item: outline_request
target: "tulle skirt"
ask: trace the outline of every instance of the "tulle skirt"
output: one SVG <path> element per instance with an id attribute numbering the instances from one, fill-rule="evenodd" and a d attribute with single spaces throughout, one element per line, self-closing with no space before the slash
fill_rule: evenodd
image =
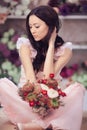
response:
<path id="1" fill-rule="evenodd" d="M 18 92 L 18 88 L 13 82 L 6 78 L 1 78 L 0 81 L 0 101 L 2 106 L 10 121 L 16 124 L 17 123 L 25 123 L 34 122 L 42 126 L 40 127 L 47 128 L 50 124 L 52 125 L 54 130 L 60 129 L 67 130 L 80 130 L 82 120 L 83 108 L 83 102 L 85 89 L 83 85 L 79 83 L 76 82 L 72 84 L 66 88 L 65 87 L 64 92 L 66 92 L 67 96 L 62 99 L 64 104 L 64 106 L 60 106 L 59 108 L 52 111 L 49 115 L 44 118 L 41 118 L 38 114 L 33 112 L 32 109 L 27 102 L 23 101 L 21 97 L 19 96 Z"/>

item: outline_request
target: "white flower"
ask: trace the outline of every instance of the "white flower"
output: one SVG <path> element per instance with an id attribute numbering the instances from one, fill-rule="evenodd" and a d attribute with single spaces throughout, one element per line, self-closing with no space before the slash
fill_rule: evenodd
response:
<path id="1" fill-rule="evenodd" d="M 20 16 L 21 16 L 23 12 L 21 10 L 17 9 L 15 12 L 15 15 Z"/>
<path id="2" fill-rule="evenodd" d="M 47 94 L 49 98 L 55 98 L 59 96 L 58 92 L 57 91 L 53 89 L 48 87 L 48 86 L 44 84 L 40 84 L 42 89 L 47 91 Z"/>
<path id="3" fill-rule="evenodd" d="M 1 40 L 1 42 L 6 44 L 9 40 L 9 38 L 7 37 L 2 37 Z"/>
<path id="4" fill-rule="evenodd" d="M 21 2 L 23 5 L 27 5 L 30 4 L 30 0 L 21 0 Z"/>
<path id="5" fill-rule="evenodd" d="M 42 89 L 48 91 L 49 90 L 48 86 L 44 84 L 40 84 Z"/>
<path id="6" fill-rule="evenodd" d="M 16 45 L 11 41 L 9 41 L 7 46 L 9 46 L 7 47 L 11 50 L 14 50 L 16 47 Z"/>
<path id="7" fill-rule="evenodd" d="M 11 0 L 4 0 L 4 2 L 8 2 L 7 3 L 11 2 Z"/>
<path id="8" fill-rule="evenodd" d="M 28 15 L 30 11 L 30 9 L 26 9 L 24 12 L 24 15 Z"/>
<path id="9" fill-rule="evenodd" d="M 52 89 L 48 89 L 47 93 L 50 98 L 54 98 L 58 97 L 58 92 L 55 90 L 51 88 Z"/>
<path id="10" fill-rule="evenodd" d="M 67 2 L 74 3 L 79 3 L 79 0 L 67 0 Z"/>
<path id="11" fill-rule="evenodd" d="M 10 61 L 6 60 L 7 61 L 3 62 L 1 66 L 3 70 L 8 70 L 8 71 L 12 70 L 12 63 Z"/>
<path id="12" fill-rule="evenodd" d="M 4 38 L 9 38 L 9 33 L 8 32 L 4 32 L 3 35 Z"/>
<path id="13" fill-rule="evenodd" d="M 13 36 L 15 34 L 15 30 L 12 28 L 11 28 L 8 30 L 9 36 Z"/>

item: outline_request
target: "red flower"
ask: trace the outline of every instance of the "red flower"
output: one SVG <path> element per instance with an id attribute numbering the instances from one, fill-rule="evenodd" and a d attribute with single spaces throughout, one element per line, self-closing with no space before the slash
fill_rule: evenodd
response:
<path id="1" fill-rule="evenodd" d="M 35 102 L 33 101 L 29 101 L 29 104 L 32 108 L 35 104 Z"/>
<path id="2" fill-rule="evenodd" d="M 47 95 L 47 91 L 46 90 L 42 90 L 41 92 L 43 95 Z"/>
<path id="3" fill-rule="evenodd" d="M 59 96 L 60 95 L 62 95 L 62 93 L 61 89 L 58 89 Z"/>
<path id="4" fill-rule="evenodd" d="M 23 96 L 24 95 L 25 98 L 28 94 L 28 92 L 24 92 Z"/>
<path id="5" fill-rule="evenodd" d="M 65 97 L 66 95 L 66 93 L 64 92 L 62 92 L 62 96 Z"/>
<path id="6" fill-rule="evenodd" d="M 52 72 L 49 76 L 50 78 L 54 78 L 54 74 Z"/>
<path id="7" fill-rule="evenodd" d="M 44 84 L 48 83 L 47 82 L 47 79 L 43 79 L 42 82 Z"/>

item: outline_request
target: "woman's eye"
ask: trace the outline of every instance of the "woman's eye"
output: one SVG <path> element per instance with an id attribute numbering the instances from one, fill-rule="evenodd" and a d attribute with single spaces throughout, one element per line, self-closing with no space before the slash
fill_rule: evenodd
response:
<path id="1" fill-rule="evenodd" d="M 36 26 L 34 27 L 39 28 L 41 26 Z"/>
<path id="2" fill-rule="evenodd" d="M 33 27 L 29 26 L 30 29 Z"/>

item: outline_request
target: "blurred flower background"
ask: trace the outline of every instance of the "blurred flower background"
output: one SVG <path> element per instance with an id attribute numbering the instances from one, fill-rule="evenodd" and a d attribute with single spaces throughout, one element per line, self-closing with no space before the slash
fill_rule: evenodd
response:
<path id="1" fill-rule="evenodd" d="M 15 31 L 17 30 L 19 30 L 15 27 L 11 26 L 14 27 L 7 30 L 0 34 L 0 78 L 5 77 L 9 78 L 11 80 L 15 83 L 17 84 L 19 80 L 20 74 L 20 61 L 17 49 L 16 48 L 16 42 L 18 38 L 18 37 L 22 36 L 19 31 Z M 26 16 L 33 7 L 40 4 L 41 0 L 2 0 L 4 1 L 0 1 L 0 13 L 5 13 L 9 15 L 18 16 L 20 23 L 20 16 Z M 82 15 L 87 15 L 87 0 L 50 0 L 50 1 L 49 5 L 54 6 L 57 2 L 57 5 L 56 5 L 59 9 L 59 13 L 62 15 L 66 16 L 67 15 L 77 15 L 75 14 Z M 74 64 L 71 66 L 65 66 L 62 70 L 61 75 L 64 79 L 77 81 L 82 83 L 87 89 L 87 61 L 83 61 L 83 63 L 79 64 Z M 17 26 L 20 28 L 20 27 L 18 24 Z M 8 29 L 10 26 L 9 24 Z M 7 23 L 9 21 L 8 19 Z M 24 33 L 23 30 L 22 33 Z M 13 22 L 12 20 L 11 22 Z M 13 25 L 15 26 L 15 24 Z M 6 28 L 6 25 L 5 26 Z"/>
<path id="2" fill-rule="evenodd" d="M 76 14 L 80 15 L 83 14 L 87 14 L 87 0 L 53 0 L 55 1 L 51 0 L 49 1 L 49 5 L 56 7 L 54 6 L 58 7 L 59 11 L 60 14 L 64 16 L 69 15 L 78 15 Z"/>
<path id="3" fill-rule="evenodd" d="M 16 32 L 14 32 L 16 31 L 12 28 L 8 30 L 2 34 L 2 36 L 0 40 L 0 78 L 5 77 L 9 78 L 11 80 L 16 83 L 18 82 L 20 75 L 20 61 L 17 49 L 16 48 L 16 42 L 19 36 L 20 38 L 20 35 Z"/>
<path id="4" fill-rule="evenodd" d="M 79 82 L 83 84 L 86 89 L 87 87 L 87 64 L 84 62 L 80 63 L 82 64 L 79 64 L 75 63 L 77 64 L 73 64 L 70 66 L 65 66 L 62 70 L 60 74 L 62 77 L 68 81 L 68 83 L 74 81 L 75 81 Z"/>
<path id="5" fill-rule="evenodd" d="M 3 12 L 7 12 L 8 16 L 9 15 L 24 16 L 23 15 L 25 16 L 29 13 L 32 8 L 38 5 L 40 5 L 41 1 L 42 0 L 2 0 L 4 1 L 0 3 L 4 3 L 0 5 L 0 11 Z M 72 15 L 81 14 L 79 15 L 83 14 L 87 14 L 87 0 L 50 0 L 49 5 L 54 6 L 54 5 L 58 7 L 59 8 L 59 12 L 60 14 L 65 16 L 66 15 Z M 46 3 L 48 0 L 45 0 L 46 2 L 41 2 L 44 4 L 45 3 L 46 5 Z"/>

